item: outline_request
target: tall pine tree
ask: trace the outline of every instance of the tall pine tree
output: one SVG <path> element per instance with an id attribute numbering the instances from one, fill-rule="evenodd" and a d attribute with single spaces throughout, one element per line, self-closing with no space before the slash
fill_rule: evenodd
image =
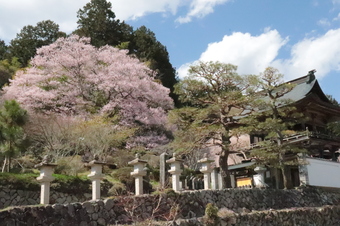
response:
<path id="1" fill-rule="evenodd" d="M 258 142 L 257 147 L 251 150 L 251 155 L 256 158 L 257 164 L 264 165 L 281 171 L 285 188 L 292 188 L 292 183 L 289 172 L 289 166 L 299 164 L 296 157 L 296 154 L 305 152 L 306 150 L 288 142 L 284 141 L 285 136 L 289 134 L 289 132 L 294 125 L 301 123 L 305 120 L 303 114 L 299 112 L 293 104 L 292 100 L 285 98 L 285 95 L 291 91 L 295 86 L 292 84 L 283 82 L 283 76 L 276 68 L 268 67 L 261 75 L 259 99 L 257 99 L 257 110 L 253 112 L 250 116 L 241 119 L 239 122 L 247 126 L 243 128 L 248 133 L 258 136 L 264 136 L 265 140 Z M 278 178 L 276 178 L 276 182 L 278 183 Z"/>
<path id="2" fill-rule="evenodd" d="M 5 101 L 3 106 L 0 112 L 0 153 L 5 157 L 2 169 L 2 172 L 10 172 L 11 163 L 11 159 L 16 156 L 19 152 L 23 150 L 23 145 L 25 137 L 25 134 L 22 128 L 27 121 L 27 114 L 26 110 L 22 109 L 17 102 L 13 100 L 8 100 L 10 101 Z"/>
<path id="3" fill-rule="evenodd" d="M 77 15 L 78 19 L 78 29 L 74 33 L 82 37 L 87 37 L 91 38 L 91 44 L 97 47 L 100 47 L 106 45 L 116 46 L 120 44 L 129 40 L 132 34 L 132 27 L 117 19 L 116 18 L 115 14 L 111 9 L 111 3 L 105 0 L 92 0 L 83 7 L 84 8 L 79 10 Z"/>
<path id="4" fill-rule="evenodd" d="M 179 82 L 175 87 L 175 93 L 179 95 L 180 101 L 188 106 L 173 111 L 171 115 L 172 120 L 178 127 L 172 146 L 178 151 L 193 152 L 197 152 L 206 147 L 209 140 L 213 140 L 213 146 L 220 146 L 220 154 L 219 163 L 223 180 L 223 187 L 231 187 L 230 179 L 227 160 L 231 149 L 230 144 L 231 130 L 238 124 L 234 117 L 242 115 L 245 109 L 249 108 L 257 82 L 257 76 L 241 76 L 236 73 L 237 66 L 216 62 L 201 62 L 197 65 L 191 66 L 189 70 L 189 76 Z"/>

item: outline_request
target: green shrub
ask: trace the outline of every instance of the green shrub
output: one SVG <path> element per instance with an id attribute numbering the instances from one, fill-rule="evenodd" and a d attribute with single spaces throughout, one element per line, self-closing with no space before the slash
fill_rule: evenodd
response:
<path id="1" fill-rule="evenodd" d="M 81 160 L 81 156 L 66 156 L 68 157 L 64 157 L 57 160 L 57 165 L 54 171 L 57 174 L 62 174 L 66 175 L 75 176 L 81 173 L 83 173 L 87 171 L 87 169 L 88 168 L 84 167 L 84 163 Z"/>
<path id="2" fill-rule="evenodd" d="M 124 167 L 117 169 L 112 172 L 111 175 L 115 180 L 119 181 L 124 184 L 127 191 L 130 192 L 134 192 L 134 179 L 131 175 L 130 173 L 134 170 L 133 169 L 132 167 Z"/>
<path id="3" fill-rule="evenodd" d="M 176 197 L 178 194 L 171 188 L 166 189 L 164 190 L 165 194 L 169 197 Z"/>
<path id="4" fill-rule="evenodd" d="M 56 179 L 51 182 L 51 189 L 55 190 L 56 191 L 66 193 L 79 194 L 79 190 L 83 193 L 91 193 L 91 181 L 85 176 L 80 177 L 76 176 L 70 176 L 57 174 L 53 174 L 54 178 Z"/>
<path id="5" fill-rule="evenodd" d="M 218 217 L 218 209 L 214 204 L 210 203 L 209 202 L 206 206 L 204 220 L 205 225 L 210 226 L 218 225 L 219 218 Z"/>
<path id="6" fill-rule="evenodd" d="M 126 187 L 123 183 L 117 182 L 116 183 L 115 182 L 111 188 L 110 188 L 108 192 L 108 196 L 117 196 L 126 195 L 127 193 Z"/>
<path id="7" fill-rule="evenodd" d="M 205 212 L 205 216 L 210 219 L 214 219 L 218 217 L 218 209 L 214 204 L 210 203 L 209 202 L 206 206 Z"/>
<path id="8" fill-rule="evenodd" d="M 36 179 L 39 175 L 40 174 L 28 173 L 22 173 L 18 174 L 12 173 L 0 173 L 0 185 L 8 187 L 12 189 L 37 191 L 40 189 L 40 185 Z"/>
<path id="9" fill-rule="evenodd" d="M 51 182 L 51 189 L 59 192 L 77 194 L 81 191 L 83 193 L 91 193 L 91 181 L 85 176 L 81 177 L 75 176 L 70 176 L 57 174 L 53 174 L 55 179 Z M 18 174 L 14 173 L 0 173 L 0 186 L 8 187 L 12 189 L 25 190 L 40 191 L 40 184 L 36 179 L 40 174 L 26 173 L 22 173 Z"/>
<path id="10" fill-rule="evenodd" d="M 12 161 L 12 167 L 11 172 L 14 173 L 34 173 L 34 167 L 36 163 L 36 161 L 33 156 L 29 155 L 24 155 L 11 160 Z"/>

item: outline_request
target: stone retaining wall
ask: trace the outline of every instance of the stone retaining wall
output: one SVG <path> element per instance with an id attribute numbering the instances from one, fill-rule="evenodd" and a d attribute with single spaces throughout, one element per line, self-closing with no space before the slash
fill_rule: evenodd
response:
<path id="1" fill-rule="evenodd" d="M 252 225 L 256 226 L 260 226 L 264 225 L 269 226 L 291 226 L 295 225 L 304 226 L 336 226 L 340 225 L 340 206 L 324 206 L 320 207 L 308 207 L 285 209 L 281 210 L 259 211 L 248 213 L 236 214 L 238 213 L 233 214 L 228 217 L 223 218 L 219 218 L 214 222 L 213 226 L 225 226 L 229 225 L 246 226 Z M 201 218 L 183 219 L 179 219 L 175 221 L 172 225 L 181 226 L 203 226 L 207 225 L 205 220 L 202 216 Z"/>
<path id="2" fill-rule="evenodd" d="M 36 191 L 16 190 L 0 186 L 0 209 L 2 209 L 10 206 L 33 205 L 40 204 L 40 191 Z M 56 192 L 52 190 L 51 192 L 50 203 L 53 204 L 57 203 L 61 204 L 77 202 L 84 202 L 91 199 L 92 195 L 88 193 L 70 194 Z"/>
<path id="3" fill-rule="evenodd" d="M 272 219 L 273 223 L 280 219 L 296 219 L 297 222 L 305 217 L 315 217 L 317 212 L 321 222 L 325 219 L 333 220 L 333 216 L 340 214 L 339 204 L 340 200 L 340 194 L 335 192 L 327 192 L 312 188 L 306 188 L 297 190 L 265 190 L 255 189 L 243 190 L 233 189 L 202 191 L 183 192 L 178 194 L 172 193 L 157 195 L 151 195 L 119 197 L 102 201 L 67 204 L 58 204 L 43 206 L 37 206 L 15 207 L 0 211 L 0 221 L 5 225 L 101 225 L 130 224 L 134 222 L 147 220 L 168 221 L 172 221 L 178 219 L 198 219 L 204 215 L 205 207 L 207 203 L 212 203 L 220 209 L 225 208 L 236 216 L 236 220 L 240 219 L 240 222 L 253 222 L 253 220 L 266 222 Z M 321 207 L 321 206 L 331 205 L 335 207 L 323 207 L 324 215 L 324 219 L 319 213 L 319 209 L 310 207 Z M 294 210 L 285 211 L 281 212 L 283 208 L 296 208 Z M 257 225 L 272 225 L 270 223 Z M 328 225 L 326 224 L 313 224 L 316 225 Z"/>

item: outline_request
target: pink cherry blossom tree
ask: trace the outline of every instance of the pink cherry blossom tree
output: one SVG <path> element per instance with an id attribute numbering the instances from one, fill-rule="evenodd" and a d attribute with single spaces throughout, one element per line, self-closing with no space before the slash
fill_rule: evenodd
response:
<path id="1" fill-rule="evenodd" d="M 32 66 L 18 72 L 8 87 L 4 88 L 3 99 L 15 99 L 26 109 L 31 113 L 48 116 L 55 115 L 79 118 L 86 120 L 99 115 L 119 121 L 115 126 L 128 127 L 138 127 L 135 139 L 128 143 L 127 147 L 142 145 L 151 148 L 167 142 L 162 131 L 166 122 L 166 114 L 173 106 L 172 100 L 169 96 L 169 89 L 156 82 L 150 69 L 136 58 L 127 55 L 126 51 L 109 46 L 98 48 L 90 45 L 90 38 L 82 38 L 75 35 L 66 38 L 61 38 L 51 45 L 45 46 L 37 50 L 37 54 L 31 61 Z"/>
<path id="2" fill-rule="evenodd" d="M 90 38 L 82 38 L 75 35 L 67 38 L 61 38 L 51 45 L 40 48 L 31 62 L 32 67 L 20 71 L 11 82 L 9 86 L 4 88 L 4 98 L 9 99 L 15 99 L 28 110 L 45 114 L 54 113 L 68 115 L 79 115 L 104 114 L 110 116 L 119 115 L 121 123 L 131 125 L 136 123 L 147 124 L 163 124 L 166 117 L 166 111 L 172 108 L 173 104 L 169 95 L 169 90 L 160 84 L 154 81 L 151 70 L 136 58 L 127 55 L 126 51 L 107 46 L 102 47 L 98 49 L 90 44 Z"/>

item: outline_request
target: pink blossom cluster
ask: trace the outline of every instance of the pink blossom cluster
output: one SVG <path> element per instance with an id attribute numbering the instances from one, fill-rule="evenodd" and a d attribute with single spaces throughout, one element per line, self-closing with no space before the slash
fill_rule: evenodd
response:
<path id="1" fill-rule="evenodd" d="M 155 81 L 149 68 L 135 57 L 127 55 L 126 51 L 109 46 L 105 46 L 98 49 L 90 44 L 90 38 L 81 38 L 74 35 L 67 38 L 61 38 L 51 45 L 45 46 L 37 50 L 37 54 L 31 61 L 32 66 L 18 72 L 8 87 L 4 87 L 4 98 L 9 99 L 15 99 L 23 105 L 28 110 L 45 114 L 57 113 L 63 115 L 87 115 L 96 114 L 119 115 L 121 122 L 126 125 L 132 125 L 136 123 L 149 124 L 164 124 L 166 117 L 166 111 L 173 107 L 173 103 L 169 95 L 169 90 Z"/>
<path id="2" fill-rule="evenodd" d="M 150 150 L 161 145 L 164 145 L 170 142 L 170 140 L 165 134 L 154 132 L 156 131 L 145 131 L 145 134 L 141 135 L 142 136 L 137 136 L 132 139 L 126 144 L 126 148 L 130 149 L 136 147 L 144 147 L 148 150 Z"/>

